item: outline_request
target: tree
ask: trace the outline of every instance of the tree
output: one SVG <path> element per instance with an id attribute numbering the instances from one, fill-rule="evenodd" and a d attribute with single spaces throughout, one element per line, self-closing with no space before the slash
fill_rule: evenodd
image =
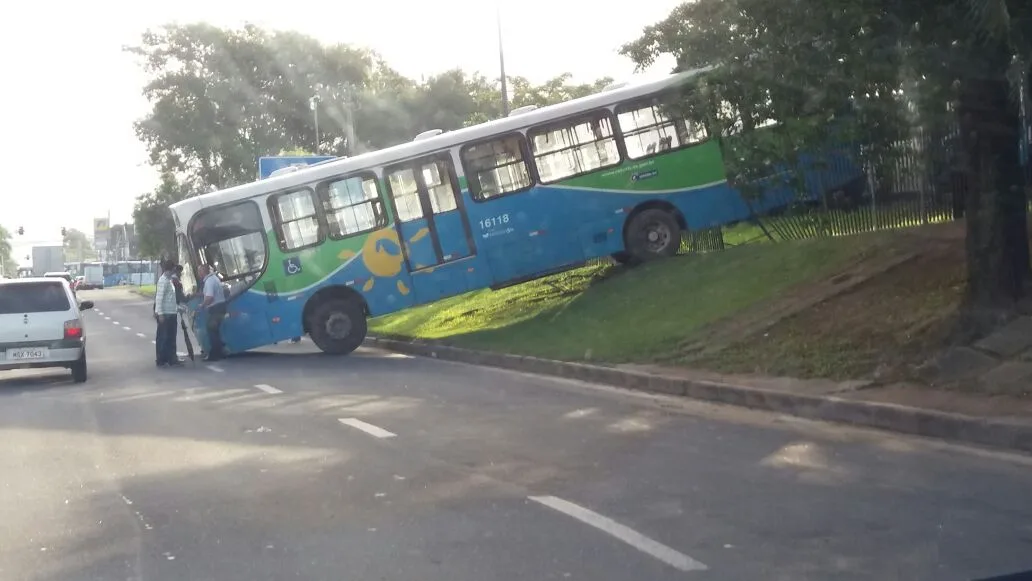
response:
<path id="1" fill-rule="evenodd" d="M 97 254 L 94 250 L 92 245 L 86 235 L 82 232 L 74 228 L 68 228 L 63 238 L 63 244 L 66 258 L 70 260 L 83 261 L 93 261 L 97 259 Z"/>
<path id="2" fill-rule="evenodd" d="M 650 65 L 660 53 L 673 54 L 681 70 L 706 66 L 718 67 L 709 77 L 717 81 L 713 103 L 728 105 L 714 109 L 746 136 L 755 121 L 767 118 L 783 122 L 773 133 L 785 139 L 751 158 L 753 169 L 774 153 L 788 160 L 793 150 L 814 149 L 828 137 L 820 130 L 841 119 L 845 104 L 852 113 L 846 125 L 875 150 L 893 142 L 908 125 L 915 107 L 926 121 L 949 117 L 960 123 L 965 162 L 957 169 L 967 176 L 966 201 L 968 258 L 967 321 L 975 332 L 989 322 L 984 313 L 1007 312 L 1022 294 L 1030 271 L 1024 189 L 1017 154 L 1019 110 L 1014 81 L 1016 69 L 1026 70 L 1031 56 L 1027 31 L 1032 30 L 1032 5 L 1024 0 L 916 0 L 912 2 L 868 0 L 840 3 L 805 0 L 771 3 L 760 0 L 698 0 L 678 7 L 666 20 L 646 28 L 642 37 L 621 49 L 640 66 Z"/>
<path id="3" fill-rule="evenodd" d="M 1021 137 L 1021 105 L 1015 95 L 1027 95 L 1027 91 L 1016 90 L 1027 75 L 1032 54 L 1032 5 L 1023 0 L 970 0 L 964 11 L 955 9 L 954 15 L 963 17 L 957 22 L 930 0 L 926 0 L 926 9 L 912 19 L 939 17 L 928 37 L 934 43 L 947 41 L 962 48 L 960 54 L 947 63 L 946 71 L 958 86 L 957 111 L 961 128 L 961 142 L 966 156 L 967 193 L 966 197 L 968 284 L 967 293 L 968 319 L 976 331 L 992 323 L 1000 311 L 1007 312 L 1024 294 L 1032 272 L 1029 249 L 1026 186 L 1020 162 L 1018 144 Z"/>
<path id="4" fill-rule="evenodd" d="M 13 248 L 11 242 L 12 237 L 11 232 L 7 230 L 4 226 L 0 225 L 0 263 L 3 267 L 0 271 L 0 276 L 13 276 L 17 273 L 18 265 L 13 256 Z"/>
<path id="5" fill-rule="evenodd" d="M 178 180 L 172 173 L 166 172 L 161 175 L 161 181 L 155 191 L 138 197 L 134 208 L 133 217 L 140 256 L 145 258 L 156 259 L 176 256 L 175 226 L 168 206 L 200 193 L 191 182 Z"/>
<path id="6" fill-rule="evenodd" d="M 309 37 L 295 33 L 270 33 L 250 25 L 240 30 L 225 30 L 207 24 L 171 25 L 144 34 L 140 45 L 126 49 L 139 57 L 145 73 L 151 78 L 143 91 L 153 110 L 135 126 L 138 137 L 147 145 L 152 163 L 164 172 L 172 172 L 200 185 L 223 188 L 253 180 L 255 158 L 315 140 L 315 132 L 309 102 L 317 93 L 323 103 L 342 103 L 358 88 L 365 87 L 372 73 L 372 54 L 341 45 L 325 46 Z M 332 108 L 321 141 L 328 142 L 330 151 L 337 151 L 343 141 L 338 111 Z"/>

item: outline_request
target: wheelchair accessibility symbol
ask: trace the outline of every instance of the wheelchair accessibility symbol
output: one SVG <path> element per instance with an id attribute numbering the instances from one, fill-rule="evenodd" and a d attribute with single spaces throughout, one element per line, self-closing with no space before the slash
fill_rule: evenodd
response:
<path id="1" fill-rule="evenodd" d="M 296 275 L 302 272 L 302 265 L 299 257 L 291 257 L 283 260 L 283 266 L 285 274 L 288 276 Z"/>

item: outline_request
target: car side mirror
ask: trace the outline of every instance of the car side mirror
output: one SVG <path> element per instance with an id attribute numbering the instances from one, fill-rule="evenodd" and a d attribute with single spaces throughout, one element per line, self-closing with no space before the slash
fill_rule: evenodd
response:
<path id="1" fill-rule="evenodd" d="M 79 303 L 79 310 L 82 311 L 92 309 L 94 308 L 94 302 L 92 301 L 87 300 Z"/>

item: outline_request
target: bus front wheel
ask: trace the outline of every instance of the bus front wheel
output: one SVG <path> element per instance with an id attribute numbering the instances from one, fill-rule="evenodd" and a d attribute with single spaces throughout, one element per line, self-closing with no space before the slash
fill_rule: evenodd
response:
<path id="1" fill-rule="evenodd" d="M 309 333 L 314 343 L 324 352 L 328 354 L 341 355 L 347 354 L 358 348 L 365 339 L 367 331 L 367 323 L 363 306 L 356 301 L 344 299 L 331 299 L 314 308 L 309 321 Z"/>
<path id="2" fill-rule="evenodd" d="M 659 209 L 646 209 L 632 217 L 627 226 L 625 237 L 625 257 L 630 259 L 626 263 L 640 263 L 675 255 L 680 247 L 682 230 L 675 216 L 669 212 Z"/>

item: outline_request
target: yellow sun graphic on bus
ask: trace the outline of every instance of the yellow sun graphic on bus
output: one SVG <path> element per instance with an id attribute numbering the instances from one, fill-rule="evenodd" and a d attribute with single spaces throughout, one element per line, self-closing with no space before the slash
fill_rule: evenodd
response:
<path id="1" fill-rule="evenodd" d="M 403 258 L 397 233 L 392 229 L 383 229 L 372 233 L 366 240 L 361 251 L 363 262 L 373 276 L 387 278 L 395 276 L 401 272 Z"/>
<path id="2" fill-rule="evenodd" d="M 372 276 L 362 286 L 363 292 L 369 292 L 375 287 L 375 278 L 391 278 L 397 276 L 402 270 L 403 257 L 398 236 L 395 230 L 388 228 L 373 232 L 366 239 L 360 251 L 363 263 Z M 398 280 L 397 288 L 401 294 L 406 295 L 410 292 L 407 286 Z M 350 251 L 342 251 L 338 257 L 343 260 L 349 259 L 355 254 Z"/>

